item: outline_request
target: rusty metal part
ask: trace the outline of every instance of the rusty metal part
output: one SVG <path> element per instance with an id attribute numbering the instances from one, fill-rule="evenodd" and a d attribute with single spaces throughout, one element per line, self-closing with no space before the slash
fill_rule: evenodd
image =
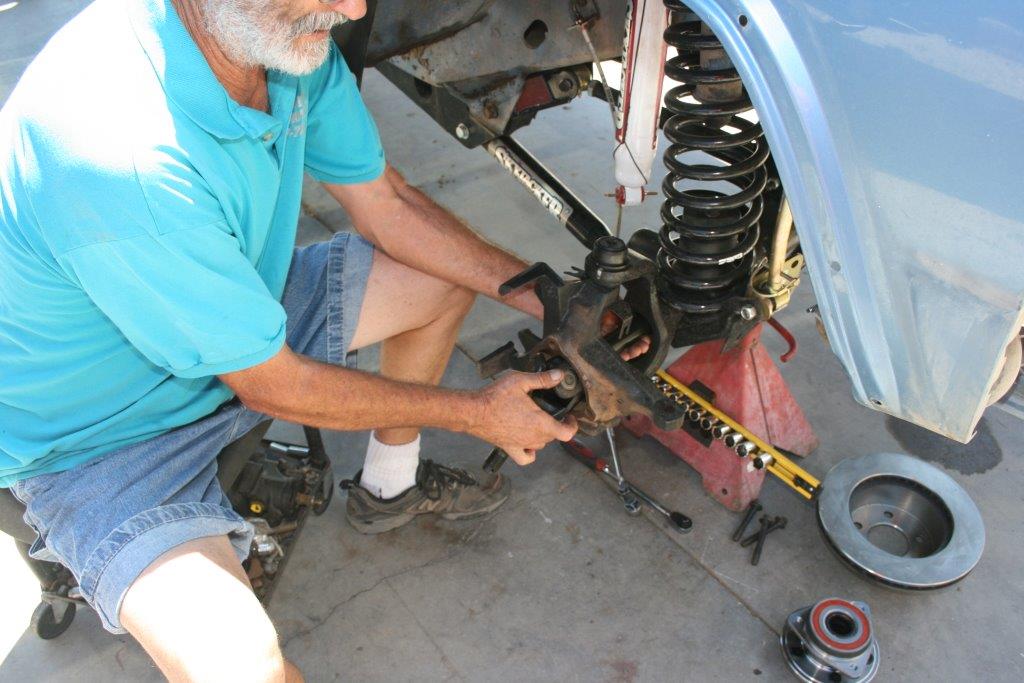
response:
<path id="1" fill-rule="evenodd" d="M 442 3 L 431 3 L 429 12 L 419 0 L 379 0 L 373 28 L 367 46 L 367 65 L 374 65 L 385 59 L 422 80 L 435 84 L 528 73 L 555 67 L 564 67 L 592 61 L 587 47 L 572 28 L 577 25 L 570 3 L 553 3 L 548 0 L 518 0 L 514 2 L 496 2 L 492 0 L 448 0 Z M 602 59 L 616 58 L 620 55 L 625 11 L 624 4 L 610 0 L 596 0 L 598 15 L 587 26 Z"/>
<path id="2" fill-rule="evenodd" d="M 505 296 L 518 288 L 532 284 L 544 307 L 544 337 L 538 338 L 526 329 L 520 334 L 525 353 L 517 354 L 508 344 L 481 361 L 481 373 L 488 377 L 504 369 L 535 371 L 558 359 L 566 363 L 578 378 L 583 397 L 570 410 L 585 433 L 594 434 L 619 422 L 627 414 L 644 414 L 662 429 L 677 429 L 683 424 L 685 408 L 653 385 L 648 378 L 661 365 L 668 350 L 673 323 L 663 317 L 654 283 L 655 265 L 650 261 L 630 253 L 621 239 L 606 235 L 596 240 L 578 280 L 563 281 L 547 264 L 536 264 L 501 286 L 500 293 Z M 628 362 L 621 358 L 620 351 L 642 334 L 650 338 L 649 351 Z M 604 316 L 610 309 L 621 321 L 610 339 L 603 327 Z"/>

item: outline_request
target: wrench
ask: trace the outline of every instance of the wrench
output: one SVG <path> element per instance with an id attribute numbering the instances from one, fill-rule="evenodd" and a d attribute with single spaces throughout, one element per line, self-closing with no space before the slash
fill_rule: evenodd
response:
<path id="1" fill-rule="evenodd" d="M 567 442 L 562 443 L 563 448 L 573 457 L 585 465 L 598 472 L 603 474 L 619 485 L 619 490 L 627 492 L 667 518 L 673 529 L 681 533 L 688 533 L 692 528 L 693 524 L 692 519 L 680 512 L 668 510 L 656 500 L 628 481 L 616 475 L 609 466 L 607 462 L 595 455 L 592 451 L 577 440 L 573 439 Z"/>

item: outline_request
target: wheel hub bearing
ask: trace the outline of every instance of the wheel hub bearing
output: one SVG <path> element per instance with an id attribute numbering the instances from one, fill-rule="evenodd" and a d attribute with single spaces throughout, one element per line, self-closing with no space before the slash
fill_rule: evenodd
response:
<path id="1" fill-rule="evenodd" d="M 864 603 L 830 598 L 794 612 L 788 617 L 780 640 L 784 656 L 789 667 L 799 679 L 808 683 L 867 683 L 874 678 L 879 666 L 879 649 L 873 633 L 868 606 Z"/>
<path id="2" fill-rule="evenodd" d="M 819 526 L 828 544 L 846 564 L 862 575 L 890 587 L 911 590 L 937 589 L 955 583 L 968 574 L 980 559 L 985 544 L 985 530 L 979 511 L 965 491 L 950 477 L 935 467 L 908 455 L 882 453 L 847 459 L 840 462 L 827 474 L 818 503 Z"/>

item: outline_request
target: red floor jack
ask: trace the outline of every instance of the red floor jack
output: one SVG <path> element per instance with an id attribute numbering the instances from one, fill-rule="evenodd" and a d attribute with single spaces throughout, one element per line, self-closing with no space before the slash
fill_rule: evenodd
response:
<path id="1" fill-rule="evenodd" d="M 735 348 L 722 352 L 724 342 L 718 340 L 695 345 L 666 370 L 667 374 L 691 388 L 716 408 L 783 453 L 807 456 L 818 446 L 818 440 L 778 370 L 760 340 L 763 325 L 757 325 Z M 768 468 L 755 468 L 747 457 L 740 457 L 721 440 L 703 437 L 699 425 L 670 432 L 659 430 L 645 417 L 629 417 L 623 425 L 636 436 L 651 435 L 698 471 L 709 494 L 733 511 L 743 511 L 758 495 Z M 784 363 L 796 352 L 795 339 L 773 319 L 770 323 L 790 343 L 790 349 L 781 357 Z"/>

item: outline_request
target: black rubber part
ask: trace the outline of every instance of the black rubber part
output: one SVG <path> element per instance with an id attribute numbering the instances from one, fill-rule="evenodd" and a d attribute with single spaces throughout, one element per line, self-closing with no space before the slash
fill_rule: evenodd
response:
<path id="1" fill-rule="evenodd" d="M 60 622 L 56 621 L 52 604 L 45 602 L 41 602 L 34 611 L 31 618 L 31 627 L 41 639 L 48 640 L 56 638 L 62 634 L 70 627 L 76 612 L 76 604 L 68 603 Z"/>
<path id="2" fill-rule="evenodd" d="M 672 511 L 669 516 L 674 528 L 681 533 L 689 533 L 693 527 L 693 522 L 691 518 L 677 511 Z"/>

